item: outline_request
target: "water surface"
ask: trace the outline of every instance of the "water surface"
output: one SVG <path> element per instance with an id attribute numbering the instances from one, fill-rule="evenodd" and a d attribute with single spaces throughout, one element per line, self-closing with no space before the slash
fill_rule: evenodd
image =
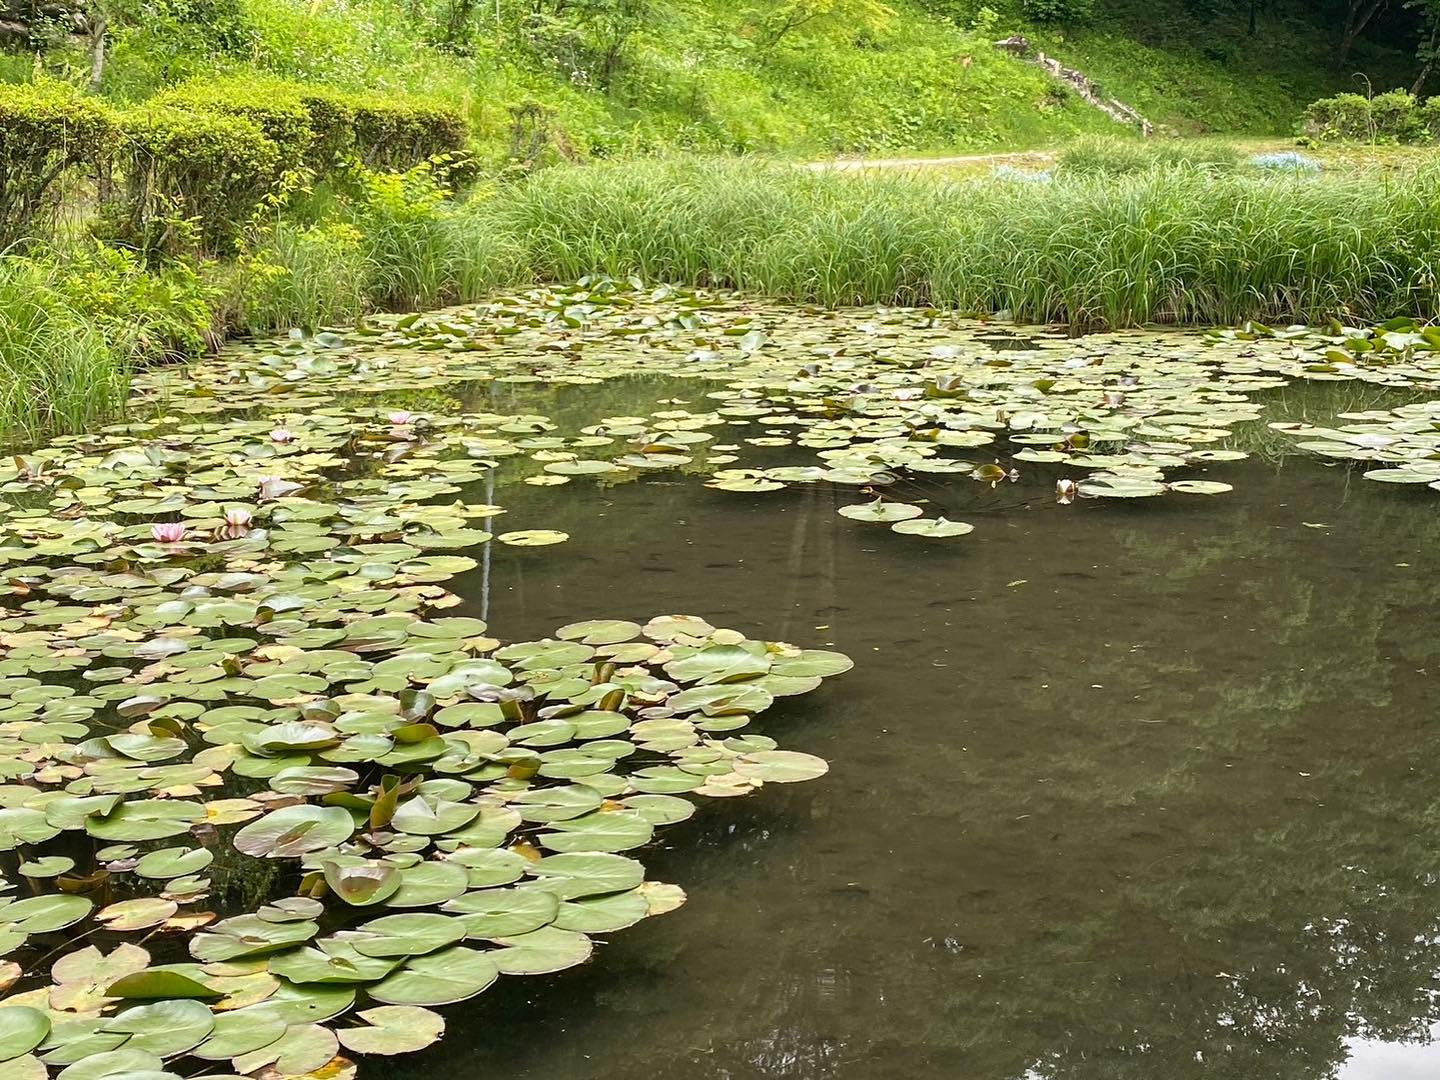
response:
<path id="1" fill-rule="evenodd" d="M 656 877 L 683 884 L 691 900 L 681 911 L 614 936 L 586 967 L 543 979 L 505 980 L 479 999 L 449 1011 L 450 1034 L 430 1051 L 385 1065 L 391 1076 L 724 1080 L 756 1077 L 1008 1080 L 1207 1078 L 1398 1080 L 1440 1073 L 1440 1056 L 1427 1045 L 1440 1015 L 1440 856 L 1435 839 L 1440 755 L 1434 494 L 1376 484 L 1306 457 L 1259 458 L 1214 471 L 1236 489 L 1223 497 L 1085 501 L 1058 508 L 1043 467 L 979 501 L 972 480 L 946 478 L 927 493 L 983 527 L 959 542 L 929 543 L 837 517 L 854 492 L 821 486 L 755 496 L 706 490 L 696 478 L 665 474 L 615 486 L 504 487 L 509 511 L 572 534 L 562 549 L 501 549 L 453 587 L 506 638 L 536 637 L 577 618 L 692 612 L 753 635 L 845 650 L 856 670 L 764 715 L 760 728 L 832 762 L 828 778 L 742 800 L 712 800 L 644 857 Z M 553 418 L 583 407 L 578 389 L 525 399 Z"/>

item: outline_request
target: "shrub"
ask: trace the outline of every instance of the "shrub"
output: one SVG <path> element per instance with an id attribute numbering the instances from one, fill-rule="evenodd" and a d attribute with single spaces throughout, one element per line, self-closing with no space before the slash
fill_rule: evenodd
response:
<path id="1" fill-rule="evenodd" d="M 310 111 L 287 85 L 249 79 L 211 80 L 189 83 L 156 96 L 150 103 L 161 107 L 239 117 L 252 121 L 276 148 L 281 169 L 296 169 L 310 160 L 310 152 L 315 139 Z"/>
<path id="2" fill-rule="evenodd" d="M 38 219 L 54 207 L 61 180 L 68 171 L 94 162 L 112 147 L 117 131 L 115 115 L 104 105 L 81 96 L 64 84 L 0 85 L 0 247 L 5 247 L 28 234 Z"/>
<path id="3" fill-rule="evenodd" d="M 1405 90 L 1392 90 L 1369 99 L 1357 94 L 1343 94 L 1314 102 L 1307 108 L 1302 123 L 1302 132 L 1317 141 L 1333 140 L 1376 141 L 1408 143 L 1434 137 L 1435 120 L 1440 118 L 1440 112 L 1417 104 L 1416 98 Z"/>
<path id="4" fill-rule="evenodd" d="M 112 236 L 152 257 L 172 255 L 192 249 L 207 254 L 231 254 L 237 249 L 243 228 L 278 185 L 282 166 L 280 153 L 255 122 L 246 118 L 175 109 L 147 108 L 123 114 L 120 157 L 121 185 L 107 215 Z"/>
<path id="5" fill-rule="evenodd" d="M 1094 14 L 1094 0 L 1020 0 L 1021 13 L 1027 18 L 1040 23 L 1074 23 L 1086 21 Z"/>
<path id="6" fill-rule="evenodd" d="M 1405 90 L 1393 90 L 1376 96 L 1371 101 L 1371 114 L 1377 134 L 1380 138 L 1405 143 L 1413 142 L 1422 136 L 1423 130 L 1417 112 L 1417 102 L 1415 97 Z"/>
<path id="7" fill-rule="evenodd" d="M 353 156 L 369 168 L 403 171 L 437 155 L 458 155 L 465 147 L 469 129 L 461 113 L 448 106 L 427 100 L 366 93 L 357 94 L 286 80 L 247 75 L 243 78 L 189 83 L 154 99 L 158 105 L 241 116 L 255 121 L 280 152 L 284 169 L 304 164 L 323 176 L 339 162 Z"/>
<path id="8" fill-rule="evenodd" d="M 361 162 L 369 168 L 402 171 L 436 156 L 462 154 L 465 148 L 468 130 L 464 117 L 455 109 L 439 103 L 420 100 L 365 95 L 353 98 L 355 146 Z"/>
<path id="9" fill-rule="evenodd" d="M 1417 119 L 1426 137 L 1431 141 L 1440 141 L 1440 95 L 1427 99 L 1417 110 Z"/>
<path id="10" fill-rule="evenodd" d="M 184 259 L 160 268 L 147 268 L 136 253 L 98 243 L 70 247 L 57 263 L 61 271 L 55 282 L 70 304 L 98 328 L 108 341 L 124 343 L 135 361 L 194 359 L 216 344 L 211 306 L 217 292 L 203 281 L 195 266 Z"/>
<path id="11" fill-rule="evenodd" d="M 1370 99 L 1358 94 L 1346 93 L 1313 102 L 1307 107 L 1302 120 L 1302 127 L 1305 134 L 1318 141 L 1341 139 L 1370 141 L 1375 133 Z"/>

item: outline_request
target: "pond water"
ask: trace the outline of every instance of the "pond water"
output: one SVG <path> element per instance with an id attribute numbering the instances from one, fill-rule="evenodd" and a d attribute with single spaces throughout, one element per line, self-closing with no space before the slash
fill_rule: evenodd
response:
<path id="1" fill-rule="evenodd" d="M 1301 457 L 1227 465 L 1234 492 L 1212 500 L 1090 500 L 1056 507 L 1045 476 L 1003 488 L 1008 506 L 971 517 L 983 526 L 961 542 L 943 546 L 857 527 L 834 512 L 853 498 L 837 488 L 723 497 L 673 476 L 576 495 L 566 487 L 504 493 L 505 504 L 572 534 L 562 559 L 496 550 L 487 585 L 476 571 L 455 583 L 469 610 L 522 635 L 538 635 L 578 611 L 635 619 L 657 610 L 695 611 L 746 632 L 830 644 L 856 658 L 855 669 L 767 721 L 766 731 L 832 762 L 823 781 L 713 805 L 667 834 L 649 865 L 690 892 L 683 911 L 615 936 L 591 965 L 555 977 L 506 983 L 467 1008 L 443 1043 L 398 1065 L 398 1075 L 744 1078 L 1013 1078 L 1220 1077 L 1375 1080 L 1435 1074 L 1440 1053 L 1418 1046 L 1440 1015 L 1440 847 L 1434 842 L 1440 784 L 1440 643 L 1433 631 L 1439 522 L 1429 496 L 1400 492 Z"/>
<path id="2" fill-rule="evenodd" d="M 1188 334 L 1137 331 L 1072 339 L 1051 328 L 1003 329 L 918 311 L 818 312 L 604 282 L 232 351 L 196 369 L 143 376 L 128 423 L 23 455 L 0 475 L 7 609 L 0 616 L 0 894 L 0 1014 L 0 1072 L 9 1080 L 281 1076 L 364 1077 L 944 1080 L 1406 1080 L 1440 1073 L 1439 641 L 1432 628 L 1440 587 L 1440 337 L 1414 328 Z"/>

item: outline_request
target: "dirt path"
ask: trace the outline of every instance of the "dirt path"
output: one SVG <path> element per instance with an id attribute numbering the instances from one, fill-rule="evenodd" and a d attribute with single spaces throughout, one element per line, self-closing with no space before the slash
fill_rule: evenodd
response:
<path id="1" fill-rule="evenodd" d="M 859 171 L 873 169 L 901 169 L 970 168 L 1008 164 L 1013 165 L 1040 166 L 1051 163 L 1055 157 L 1054 151 L 1026 151 L 1003 153 L 933 157 L 869 158 L 842 158 L 804 163 L 803 167 L 816 171 Z"/>

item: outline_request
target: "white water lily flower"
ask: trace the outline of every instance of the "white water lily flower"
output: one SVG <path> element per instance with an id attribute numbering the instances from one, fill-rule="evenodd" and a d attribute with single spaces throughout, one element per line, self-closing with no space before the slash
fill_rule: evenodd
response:
<path id="1" fill-rule="evenodd" d="M 300 490 L 303 485 L 275 476 L 266 476 L 259 479 L 259 500 L 263 502 L 275 500 Z"/>

